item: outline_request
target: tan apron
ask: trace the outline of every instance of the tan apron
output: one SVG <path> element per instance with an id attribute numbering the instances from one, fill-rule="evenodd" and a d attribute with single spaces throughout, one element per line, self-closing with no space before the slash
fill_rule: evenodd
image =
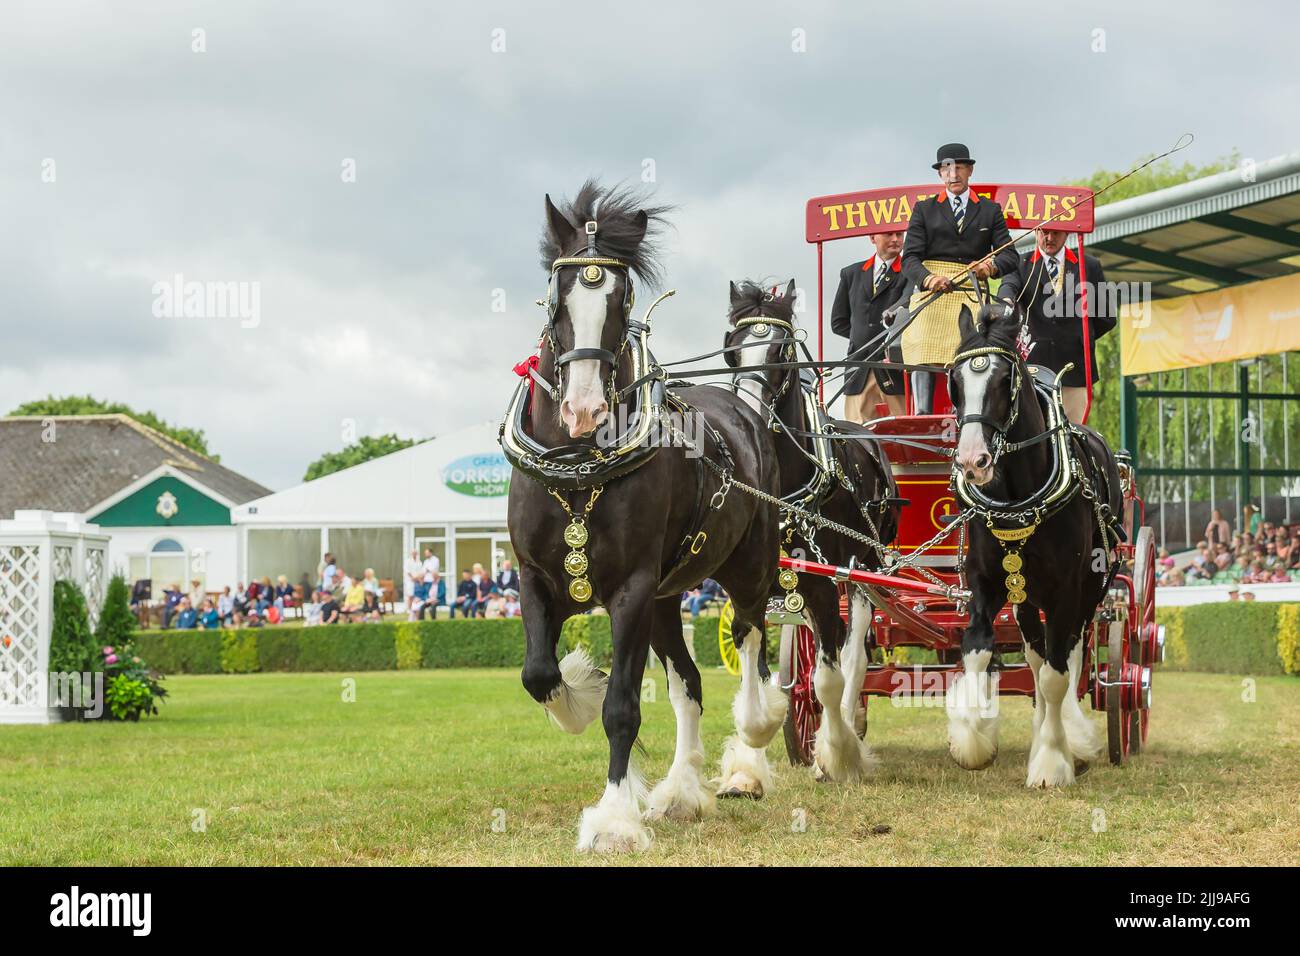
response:
<path id="1" fill-rule="evenodd" d="M 936 301 L 931 302 L 906 328 L 900 338 L 904 363 L 946 365 L 950 363 L 960 344 L 958 320 L 962 304 L 968 305 L 974 315 L 979 307 L 979 301 L 970 285 L 976 280 L 973 273 L 966 272 L 966 264 L 937 260 L 925 260 L 923 263 L 928 272 L 948 277 L 956 283 L 962 281 L 966 287 L 939 295 Z M 912 294 L 908 307 L 909 314 L 915 314 L 918 308 L 934 297 L 932 293 L 919 286 Z"/>

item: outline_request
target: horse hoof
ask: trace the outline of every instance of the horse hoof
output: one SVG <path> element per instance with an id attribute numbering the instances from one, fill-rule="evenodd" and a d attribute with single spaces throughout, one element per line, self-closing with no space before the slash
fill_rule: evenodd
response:
<path id="1" fill-rule="evenodd" d="M 625 834 L 599 834 L 592 840 L 591 851 L 599 854 L 619 854 L 635 852 L 639 849 L 638 840 Z"/>
<path id="2" fill-rule="evenodd" d="M 963 769 L 974 772 L 986 769 L 992 765 L 996 760 L 998 754 L 998 750 L 994 749 L 987 759 L 981 762 L 977 762 L 967 763 L 955 753 L 950 750 L 950 755 L 956 764 Z"/>
<path id="3" fill-rule="evenodd" d="M 764 797 L 761 789 L 755 790 L 746 790 L 736 787 L 732 787 L 721 791 L 716 794 L 718 799 L 739 799 L 760 800 Z"/>

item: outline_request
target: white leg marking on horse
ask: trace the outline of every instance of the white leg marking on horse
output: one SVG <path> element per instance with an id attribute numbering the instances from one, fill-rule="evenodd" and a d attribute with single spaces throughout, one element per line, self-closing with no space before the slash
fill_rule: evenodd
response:
<path id="1" fill-rule="evenodd" d="M 733 702 L 732 710 L 738 735 L 745 744 L 751 747 L 761 749 L 769 744 L 784 722 L 789 701 L 779 686 L 773 674 L 766 681 L 762 680 L 759 673 L 759 658 L 765 636 L 759 628 L 751 628 L 738 649 L 741 666 L 741 685 Z"/>
<path id="2" fill-rule="evenodd" d="M 1029 762 L 1026 786 L 1031 787 L 1058 787 L 1073 783 L 1075 778 L 1073 758 L 1070 753 L 1062 718 L 1062 703 L 1069 690 L 1069 676 L 1056 670 L 1046 661 L 1039 670 L 1038 688 L 1044 704 L 1044 716 L 1039 730 L 1037 745 Z"/>
<path id="3" fill-rule="evenodd" d="M 1090 763 L 1100 759 L 1102 751 L 1102 742 L 1096 727 L 1081 708 L 1077 694 L 1083 654 L 1083 640 L 1079 640 L 1068 657 L 1068 687 L 1062 706 L 1062 718 L 1070 751 L 1076 759 Z"/>
<path id="4" fill-rule="evenodd" d="M 701 705 L 688 697 L 684 683 L 670 659 L 666 666 L 670 697 L 676 720 L 676 748 L 673 762 L 665 778 L 654 789 L 648 797 L 647 819 L 665 818 L 677 821 L 691 821 L 712 814 L 716 808 L 714 794 L 704 787 L 701 773 L 704 763 L 704 749 L 700 731 Z"/>
<path id="5" fill-rule="evenodd" d="M 595 668 L 587 651 L 582 648 L 575 648 L 559 662 L 561 683 L 543 705 L 553 723 L 558 727 L 571 734 L 581 734 L 586 728 L 601 712 L 608 682 L 606 676 Z"/>
<path id="6" fill-rule="evenodd" d="M 717 794 L 724 796 L 749 797 L 759 800 L 774 787 L 774 777 L 765 749 L 749 747 L 737 736 L 733 735 L 725 739 L 721 763 L 721 776 Z"/>
<path id="7" fill-rule="evenodd" d="M 814 741 L 814 764 L 816 777 L 837 782 L 852 782 L 860 780 L 878 767 L 878 761 L 868 745 L 857 737 L 851 725 L 845 721 L 841 709 L 847 683 L 837 663 L 829 663 L 819 657 L 813 680 L 815 693 L 823 708 L 821 721 Z"/>
<path id="8" fill-rule="evenodd" d="M 603 796 L 596 806 L 585 808 L 582 812 L 577 848 L 581 852 L 605 853 L 642 851 L 648 849 L 653 839 L 652 831 L 643 824 L 639 802 L 644 788 L 635 770 L 630 766 L 628 776 L 617 783 L 607 782 Z"/>
<path id="9" fill-rule="evenodd" d="M 758 628 L 750 628 L 738 649 L 741 667 L 741 685 L 733 701 L 732 708 L 737 734 L 727 738 L 724 745 L 718 794 L 759 798 L 772 789 L 774 778 L 765 750 L 785 720 L 788 701 L 773 675 L 765 682 L 759 677 L 758 662 L 761 648 L 758 642 L 765 638 Z"/>
<path id="10" fill-rule="evenodd" d="M 948 691 L 946 699 L 950 753 L 956 762 L 965 769 L 975 770 L 987 767 L 996 758 L 998 747 L 998 676 L 987 671 L 993 652 L 984 650 L 967 652 L 963 657 L 963 672 L 957 675 Z"/>
<path id="11" fill-rule="evenodd" d="M 855 588 L 850 594 L 850 605 L 848 637 L 841 655 L 845 684 L 841 705 L 841 715 L 857 736 L 863 736 L 866 719 L 866 710 L 862 703 L 861 692 L 868 664 L 865 640 L 872 621 L 872 607 L 862 592 Z"/>
<path id="12" fill-rule="evenodd" d="M 1039 741 L 1039 735 L 1044 713 L 1045 712 L 1041 688 L 1039 686 L 1039 674 L 1044 661 L 1026 642 L 1025 647 L 1026 661 L 1032 673 L 1035 689 L 1032 732 L 1029 759 L 1033 760 Z"/>

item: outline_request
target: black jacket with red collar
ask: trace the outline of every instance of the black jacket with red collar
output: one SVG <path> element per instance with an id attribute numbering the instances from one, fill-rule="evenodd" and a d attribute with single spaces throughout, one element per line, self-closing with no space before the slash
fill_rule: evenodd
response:
<path id="1" fill-rule="evenodd" d="M 997 293 L 999 298 L 1009 301 L 1018 301 L 1027 316 L 1030 341 L 1029 363 L 1058 371 L 1068 363 L 1075 365 L 1061 380 L 1063 385 L 1082 388 L 1086 383 L 1082 339 L 1081 301 L 1082 295 L 1077 251 L 1066 248 L 1064 267 L 1059 284 L 1053 285 L 1043 255 L 1036 249 L 1019 257 L 1017 268 L 1003 277 Z M 1091 255 L 1085 255 L 1085 277 L 1089 288 L 1088 305 L 1093 380 L 1098 379 L 1095 340 L 1115 327 L 1116 318 L 1109 314 L 1105 295 L 1095 291 L 1105 280 L 1103 269 L 1098 259 Z"/>
<path id="2" fill-rule="evenodd" d="M 956 262 L 966 265 L 986 257 L 993 249 L 1006 245 L 995 257 L 997 275 L 1002 276 L 1016 268 L 1019 256 L 1014 248 L 1001 206 L 992 200 L 978 196 L 970 190 L 962 228 L 958 231 L 949 196 L 946 190 L 937 195 L 918 202 L 912 211 L 901 256 L 903 271 L 917 289 L 922 289 L 929 273 L 922 262 L 932 259 Z"/>
<path id="3" fill-rule="evenodd" d="M 835 334 L 849 338 L 848 355 L 852 354 L 884 330 L 882 314 L 886 309 L 907 299 L 911 293 L 911 283 L 901 272 L 901 256 L 895 259 L 890 270 L 885 273 L 879 286 L 872 290 L 876 264 L 874 255 L 868 260 L 851 264 L 841 269 L 839 284 L 831 313 L 831 329 Z M 866 387 L 868 369 L 856 369 L 847 377 L 845 394 L 860 394 Z M 887 394 L 900 394 L 901 380 L 895 381 L 898 373 L 886 373 L 876 376 Z M 858 359 L 870 358 L 864 354 L 853 356 Z"/>

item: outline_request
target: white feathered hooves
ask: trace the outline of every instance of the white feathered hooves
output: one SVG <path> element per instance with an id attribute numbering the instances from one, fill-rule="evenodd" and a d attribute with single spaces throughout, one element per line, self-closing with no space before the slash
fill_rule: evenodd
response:
<path id="1" fill-rule="evenodd" d="M 569 652 L 559 663 L 561 682 L 543 706 L 554 724 L 566 732 L 580 735 L 601 712 L 608 682 L 607 676 L 595 667 L 586 649 L 579 647 Z"/>
<path id="2" fill-rule="evenodd" d="M 955 677 L 947 692 L 946 703 L 950 754 L 958 765 L 969 770 L 983 769 L 992 764 L 998 753 L 999 702 L 997 674 L 987 670 L 992 654 L 988 651 L 970 651 L 963 658 L 964 671 Z"/>

